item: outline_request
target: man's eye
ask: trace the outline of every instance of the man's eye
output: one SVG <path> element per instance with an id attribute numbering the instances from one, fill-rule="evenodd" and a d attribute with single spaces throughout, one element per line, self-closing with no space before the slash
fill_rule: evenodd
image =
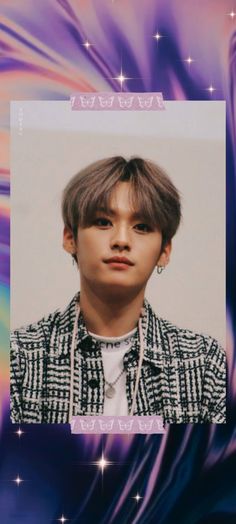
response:
<path id="1" fill-rule="evenodd" d="M 99 217 L 95 219 L 94 224 L 98 226 L 99 227 L 107 227 L 111 225 L 110 219 L 109 221 L 108 219 L 101 217 Z"/>
<path id="2" fill-rule="evenodd" d="M 145 232 L 149 232 L 151 231 L 151 227 L 148 224 L 142 223 L 138 224 L 136 224 L 135 227 L 138 231 Z"/>

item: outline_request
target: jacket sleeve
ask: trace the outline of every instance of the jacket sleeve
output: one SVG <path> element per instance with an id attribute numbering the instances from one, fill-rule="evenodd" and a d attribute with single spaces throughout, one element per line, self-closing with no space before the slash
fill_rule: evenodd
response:
<path id="1" fill-rule="evenodd" d="M 226 423 L 226 354 L 224 350 L 215 339 L 210 338 L 209 347 L 206 359 L 203 383 L 202 412 L 202 422 L 215 423 L 217 424 Z"/>
<path id="2" fill-rule="evenodd" d="M 20 349 L 20 342 L 17 330 L 11 334 L 10 343 L 10 396 L 11 418 L 12 423 L 21 423 L 23 419 L 22 392 L 22 382 L 24 373 L 25 363 L 23 356 Z"/>

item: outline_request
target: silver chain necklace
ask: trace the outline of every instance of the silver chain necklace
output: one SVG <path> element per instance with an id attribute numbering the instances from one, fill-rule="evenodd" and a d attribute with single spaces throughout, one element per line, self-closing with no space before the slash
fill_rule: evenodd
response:
<path id="1" fill-rule="evenodd" d="M 78 330 L 78 322 L 80 311 L 80 307 L 78 303 L 76 306 L 76 313 L 74 322 L 71 349 L 70 387 L 70 392 L 69 415 L 69 422 L 71 422 L 73 417 L 73 396 L 75 376 L 75 368 L 74 361 L 76 341 L 76 337 Z M 140 350 L 138 367 L 136 376 L 135 385 L 133 396 L 131 408 L 128 415 L 133 416 L 136 404 L 136 400 L 138 388 L 141 372 L 144 355 L 144 344 L 142 328 L 142 315 L 145 315 L 142 309 L 138 324 L 139 339 L 140 345 Z M 105 380 L 105 383 L 109 384 L 109 389 L 116 389 L 113 387 L 124 371 L 123 369 L 120 374 L 117 378 L 115 382 L 111 383 Z M 112 393 L 113 395 L 116 393 Z"/>
<path id="2" fill-rule="evenodd" d="M 106 389 L 105 394 L 107 398 L 111 399 L 115 396 L 116 392 L 116 389 L 114 387 L 115 385 L 118 381 L 124 372 L 125 370 L 123 367 L 123 369 L 119 374 L 117 378 L 112 382 L 108 382 L 105 378 L 105 382 L 109 387 Z"/>

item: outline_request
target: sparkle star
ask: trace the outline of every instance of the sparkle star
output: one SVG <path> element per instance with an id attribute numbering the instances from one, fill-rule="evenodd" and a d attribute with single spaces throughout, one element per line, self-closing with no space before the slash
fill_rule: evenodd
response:
<path id="1" fill-rule="evenodd" d="M 194 61 L 195 60 L 191 58 L 191 56 L 187 56 L 189 57 L 183 61 L 187 62 L 190 66 Z"/>
<path id="2" fill-rule="evenodd" d="M 228 12 L 228 16 L 230 16 L 232 20 L 233 20 L 236 15 L 236 13 L 232 10 L 229 14 Z"/>
<path id="3" fill-rule="evenodd" d="M 63 516 L 65 515 L 63 515 L 57 520 L 63 524 L 67 521 L 69 520 Z"/>
<path id="4" fill-rule="evenodd" d="M 132 497 L 136 500 L 137 504 L 141 498 L 142 500 L 142 498 L 137 492 L 136 496 Z"/>
<path id="5" fill-rule="evenodd" d="M 110 464 L 111 464 L 110 462 L 106 460 L 102 452 L 102 456 L 101 459 L 100 459 L 96 462 L 95 463 L 101 470 L 102 472 L 102 474 L 105 468 L 106 467 Z"/>
<path id="6" fill-rule="evenodd" d="M 22 480 L 19 476 L 19 474 L 15 480 L 14 478 L 14 482 L 19 486 L 22 481 L 23 483 L 23 478 Z"/>
<path id="7" fill-rule="evenodd" d="M 19 438 L 20 438 L 23 433 L 24 433 L 21 429 L 20 427 L 15 433 L 17 434 Z"/>
<path id="8" fill-rule="evenodd" d="M 81 45 L 85 46 L 83 47 L 86 47 L 86 49 L 89 49 L 92 44 L 88 41 L 87 41 Z"/>
<path id="9" fill-rule="evenodd" d="M 159 34 L 159 33 L 158 31 L 154 36 L 154 37 L 157 41 L 163 36 Z"/>
<path id="10" fill-rule="evenodd" d="M 211 95 L 215 90 L 215 89 L 212 85 L 212 83 L 207 89 L 210 93 Z"/>
<path id="11" fill-rule="evenodd" d="M 119 76 L 113 78 L 116 80 L 120 82 L 121 88 L 122 88 L 124 81 L 129 80 L 129 78 L 124 75 L 122 69 L 122 67 L 119 75 Z"/>

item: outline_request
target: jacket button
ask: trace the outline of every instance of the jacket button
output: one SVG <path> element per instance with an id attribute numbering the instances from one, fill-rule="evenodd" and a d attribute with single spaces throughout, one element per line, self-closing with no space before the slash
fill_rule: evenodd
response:
<path id="1" fill-rule="evenodd" d="M 98 380 L 94 378 L 92 380 L 91 378 L 88 382 L 88 385 L 93 389 L 97 388 L 98 386 Z"/>

